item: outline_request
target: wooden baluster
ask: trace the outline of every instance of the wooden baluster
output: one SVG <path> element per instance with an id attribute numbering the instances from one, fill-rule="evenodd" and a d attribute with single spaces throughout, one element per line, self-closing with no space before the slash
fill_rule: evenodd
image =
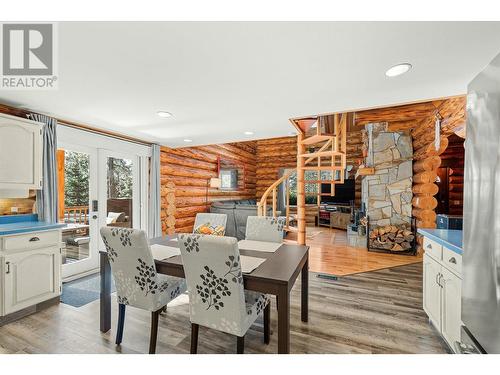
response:
<path id="1" fill-rule="evenodd" d="M 289 182 L 288 177 L 285 181 L 286 187 L 285 191 L 286 197 L 286 228 L 289 229 L 290 216 L 290 212 L 289 193 Z"/>
<path id="2" fill-rule="evenodd" d="M 277 209 L 277 188 L 275 187 L 272 192 L 272 203 L 273 217 L 276 217 Z"/>

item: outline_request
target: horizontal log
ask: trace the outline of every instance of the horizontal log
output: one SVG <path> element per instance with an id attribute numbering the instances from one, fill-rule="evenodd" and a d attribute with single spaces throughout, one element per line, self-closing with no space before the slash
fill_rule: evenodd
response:
<path id="1" fill-rule="evenodd" d="M 430 143 L 420 148 L 415 150 L 413 156 L 414 160 L 420 160 L 436 155 L 440 155 L 444 152 L 448 145 L 448 139 L 446 138 L 442 138 L 440 144 L 440 148 L 436 151 L 434 143 Z"/>
<path id="2" fill-rule="evenodd" d="M 432 229 L 436 228 L 437 225 L 436 225 L 435 221 L 425 221 L 417 220 L 416 223 L 417 228 L 422 228 Z"/>
<path id="3" fill-rule="evenodd" d="M 184 157 L 181 157 L 174 155 L 166 153 L 162 153 L 160 159 L 162 165 L 168 164 L 172 166 L 175 165 L 194 168 L 203 169 L 211 171 L 217 171 L 217 164 Z"/>
<path id="4" fill-rule="evenodd" d="M 413 197 L 412 202 L 413 207 L 415 207 L 424 210 L 432 210 L 436 208 L 438 203 L 436 199 L 432 196 L 426 196 L 419 195 Z"/>
<path id="5" fill-rule="evenodd" d="M 414 194 L 428 195 L 432 196 L 438 193 L 439 189 L 439 188 L 436 184 L 432 183 L 425 183 L 421 184 L 417 184 L 413 185 L 412 190 Z"/>
<path id="6" fill-rule="evenodd" d="M 213 177 L 217 177 L 217 173 L 214 171 L 209 171 L 192 168 L 185 167 L 181 168 L 169 165 L 162 165 L 161 168 L 161 175 L 167 175 L 181 177 L 185 177 L 205 179 L 209 179 Z"/>
<path id="7" fill-rule="evenodd" d="M 437 173 L 434 171 L 424 171 L 413 175 L 413 183 L 416 184 L 433 183 L 435 182 L 437 177 Z"/>
<path id="8" fill-rule="evenodd" d="M 268 145 L 272 147 L 272 146 L 282 144 L 290 144 L 297 145 L 297 139 L 296 135 L 291 137 L 286 137 L 274 138 L 259 140 L 256 141 L 257 145 L 257 151 L 260 147 Z"/>
<path id="9" fill-rule="evenodd" d="M 202 206 L 189 207 L 185 207 L 177 208 L 176 210 L 175 217 L 178 218 L 194 217 L 197 213 L 206 212 L 208 212 L 210 207 L 209 205 L 200 205 Z"/>
<path id="10" fill-rule="evenodd" d="M 436 218 L 436 212 L 430 209 L 429 210 L 416 208 L 412 208 L 412 215 L 421 221 L 426 222 L 435 222 Z"/>
<path id="11" fill-rule="evenodd" d="M 413 164 L 413 171 L 416 173 L 424 171 L 434 171 L 438 169 L 441 164 L 441 160 L 440 156 L 435 155 L 418 161 Z"/>

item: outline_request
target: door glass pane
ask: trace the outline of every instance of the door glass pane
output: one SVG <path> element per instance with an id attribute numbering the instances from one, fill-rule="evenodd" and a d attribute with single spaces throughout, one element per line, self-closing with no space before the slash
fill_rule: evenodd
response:
<path id="1" fill-rule="evenodd" d="M 106 226 L 133 228 L 132 213 L 132 199 L 133 183 L 132 160 L 121 158 L 107 157 L 107 196 L 106 205 L 107 209 Z"/>
<path id="2" fill-rule="evenodd" d="M 89 178 L 90 158 L 88 154 L 69 150 L 58 150 L 57 156 L 58 162 L 59 215 L 59 221 L 66 223 L 68 225 L 63 228 L 63 240 L 62 263 L 65 264 L 77 262 L 89 258 L 90 235 L 89 216 L 89 202 L 90 182 Z"/>

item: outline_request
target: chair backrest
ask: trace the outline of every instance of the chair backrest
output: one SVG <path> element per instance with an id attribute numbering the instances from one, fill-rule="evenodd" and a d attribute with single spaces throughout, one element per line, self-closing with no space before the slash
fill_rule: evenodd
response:
<path id="1" fill-rule="evenodd" d="M 159 307 L 159 294 L 165 290 L 168 285 L 159 281 L 156 270 L 154 261 L 145 232 L 137 229 L 110 227 L 101 227 L 100 233 L 106 248 L 117 292 L 118 302 L 151 311 L 156 311 Z"/>
<path id="2" fill-rule="evenodd" d="M 285 220 L 285 217 L 280 217 L 276 218 L 272 217 L 256 216 L 250 216 L 247 218 L 246 233 L 245 239 L 250 240 L 261 241 L 274 242 L 281 243 L 283 240 L 283 236 Z"/>
<path id="3" fill-rule="evenodd" d="M 191 322 L 233 334 L 239 331 L 241 322 L 247 314 L 244 295 L 243 276 L 241 271 L 240 256 L 236 238 L 190 234 L 179 234 L 179 242 L 186 281 L 188 289 L 190 305 L 190 314 Z"/>
<path id="4" fill-rule="evenodd" d="M 193 233 L 200 234 L 208 234 L 215 235 L 224 236 L 227 220 L 227 214 L 207 213 L 197 213 L 196 216 L 193 231 Z"/>

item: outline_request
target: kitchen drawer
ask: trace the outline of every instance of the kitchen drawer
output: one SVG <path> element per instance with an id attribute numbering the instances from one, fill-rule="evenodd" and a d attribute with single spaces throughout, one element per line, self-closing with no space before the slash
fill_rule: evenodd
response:
<path id="1" fill-rule="evenodd" d="M 56 231 L 33 232 L 17 235 L 7 236 L 3 237 L 3 244 L 2 248 L 4 251 L 19 250 L 28 250 L 40 248 L 45 247 L 56 246 L 60 247 L 60 233 L 58 230 Z"/>
<path id="2" fill-rule="evenodd" d="M 440 260 L 442 260 L 442 245 L 441 245 L 434 241 L 426 237 L 424 237 L 424 251 L 435 259 Z"/>
<path id="3" fill-rule="evenodd" d="M 462 270 L 462 256 L 445 247 L 443 247 L 443 262 L 442 260 L 443 265 L 456 273 L 460 276 L 461 276 Z"/>

